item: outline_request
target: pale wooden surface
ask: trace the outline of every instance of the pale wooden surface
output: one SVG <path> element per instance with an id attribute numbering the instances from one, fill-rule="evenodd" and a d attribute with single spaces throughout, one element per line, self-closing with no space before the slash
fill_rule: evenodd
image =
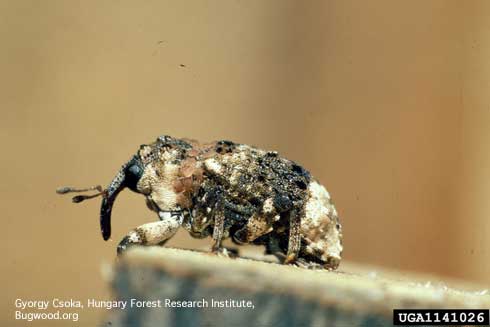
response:
<path id="1" fill-rule="evenodd" d="M 471 285 L 453 282 L 457 288 L 451 288 L 440 282 L 427 276 L 392 272 L 350 264 L 341 265 L 340 271 L 307 270 L 302 268 L 246 259 L 231 259 L 193 251 L 165 248 L 139 248 L 131 251 L 117 264 L 112 274 L 112 282 L 116 299 L 136 298 L 145 300 L 170 298 L 179 300 L 220 299 L 249 299 L 255 303 L 255 309 L 172 309 L 168 308 L 146 309 L 131 309 L 117 312 L 106 318 L 106 325 L 119 326 L 152 326 L 156 324 L 168 326 L 184 326 L 197 324 L 204 326 L 238 326 L 245 325 L 268 326 L 288 326 L 292 325 L 313 326 L 390 326 L 392 321 L 392 309 L 397 308 L 490 308 L 490 296 L 487 290 Z"/>

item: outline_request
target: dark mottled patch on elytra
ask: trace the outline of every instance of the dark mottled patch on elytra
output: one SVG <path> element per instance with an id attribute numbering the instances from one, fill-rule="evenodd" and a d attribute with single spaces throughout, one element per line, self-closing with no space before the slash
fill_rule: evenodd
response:
<path id="1" fill-rule="evenodd" d="M 278 157 L 278 153 L 275 151 L 268 151 L 266 154 L 266 156 L 273 157 Z"/>
<path id="2" fill-rule="evenodd" d="M 305 182 L 302 180 L 295 180 L 295 183 L 300 189 L 305 190 L 306 190 L 307 186 Z"/>
<path id="3" fill-rule="evenodd" d="M 293 163 L 291 167 L 292 171 L 296 173 L 309 179 L 310 177 L 310 173 L 305 169 L 301 166 L 296 164 L 297 163 Z"/>
<path id="4" fill-rule="evenodd" d="M 236 147 L 235 143 L 234 143 L 231 141 L 226 140 L 223 140 L 216 142 L 215 151 L 220 154 L 224 154 L 233 152 L 233 151 Z"/>
<path id="5" fill-rule="evenodd" d="M 248 217 L 247 217 L 242 214 L 230 209 L 231 208 L 226 208 L 224 209 L 225 221 L 225 230 L 230 228 L 235 225 L 242 225 L 246 223 Z"/>
<path id="6" fill-rule="evenodd" d="M 170 136 L 166 135 L 162 135 L 157 138 L 156 143 L 157 148 L 167 147 L 173 147 L 186 150 L 192 148 L 192 145 L 187 142 L 187 141 L 180 139 L 174 138 Z"/>
<path id="7" fill-rule="evenodd" d="M 287 195 L 283 194 L 276 194 L 274 197 L 273 202 L 275 209 L 279 212 L 285 212 L 291 209 L 293 205 L 292 201 L 291 201 Z"/>
<path id="8" fill-rule="evenodd" d="M 257 207 L 257 208 L 262 206 L 264 201 L 258 197 L 253 197 L 249 199 L 249 203 L 255 207 Z"/>

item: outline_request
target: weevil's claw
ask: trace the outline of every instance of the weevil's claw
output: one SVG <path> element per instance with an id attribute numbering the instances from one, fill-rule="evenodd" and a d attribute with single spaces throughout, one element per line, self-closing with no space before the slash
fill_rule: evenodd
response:
<path id="1" fill-rule="evenodd" d="M 125 236 L 121 241 L 117 247 L 117 255 L 119 256 L 123 254 L 128 248 L 135 245 L 135 243 L 131 242 L 129 236 Z"/>
<path id="2" fill-rule="evenodd" d="M 235 258 L 239 256 L 239 253 L 237 249 L 228 248 L 222 247 L 218 248 L 214 248 L 212 249 L 212 253 L 218 256 L 222 257 L 231 258 Z"/>
<path id="3" fill-rule="evenodd" d="M 298 261 L 295 255 L 288 255 L 290 256 L 286 256 L 283 263 L 286 264 L 294 264 Z"/>
<path id="4" fill-rule="evenodd" d="M 218 256 L 220 257 L 224 257 L 228 258 L 229 256 L 228 252 L 226 248 L 213 248 L 212 251 L 213 254 Z"/>

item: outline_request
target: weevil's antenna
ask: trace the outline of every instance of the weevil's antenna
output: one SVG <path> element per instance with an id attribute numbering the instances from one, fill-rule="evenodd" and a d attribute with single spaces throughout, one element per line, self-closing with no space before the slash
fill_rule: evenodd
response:
<path id="1" fill-rule="evenodd" d="M 86 188 L 62 187 L 56 189 L 56 193 L 61 194 L 74 193 L 78 193 L 92 191 L 96 190 L 98 193 L 91 195 L 81 195 L 75 196 L 71 199 L 75 203 L 79 203 L 85 200 L 94 198 L 103 195 L 101 196 L 106 196 L 108 190 L 104 190 L 100 185 L 90 187 Z"/>
<path id="2" fill-rule="evenodd" d="M 60 187 L 56 189 L 56 193 L 60 194 L 75 193 L 85 192 L 89 191 L 96 190 L 100 192 L 103 192 L 103 188 L 99 185 L 95 185 L 97 186 L 94 186 L 86 188 L 77 188 L 65 186 L 66 187 Z"/>

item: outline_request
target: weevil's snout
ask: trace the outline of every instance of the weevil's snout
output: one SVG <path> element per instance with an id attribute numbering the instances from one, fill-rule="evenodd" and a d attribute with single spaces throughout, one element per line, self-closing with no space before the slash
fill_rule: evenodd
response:
<path id="1" fill-rule="evenodd" d="M 109 185 L 106 190 L 106 194 L 102 201 L 100 212 L 100 226 L 102 234 L 104 240 L 108 240 L 111 235 L 111 218 L 112 208 L 115 200 L 120 191 L 125 187 L 125 176 L 124 167 L 123 167 Z"/>
<path id="2" fill-rule="evenodd" d="M 90 195 L 78 195 L 72 198 L 73 203 L 79 203 L 85 200 L 101 196 L 103 196 L 100 212 L 100 224 L 102 235 L 104 240 L 108 240 L 111 235 L 111 214 L 113 205 L 116 198 L 120 191 L 127 187 L 138 193 L 137 186 L 139 180 L 143 174 L 144 167 L 138 155 L 136 155 L 127 163 L 121 168 L 115 177 L 106 189 L 104 189 L 99 185 L 87 188 L 61 187 L 56 190 L 56 193 L 61 194 L 76 193 L 92 191 L 98 191 L 98 193 Z"/>
<path id="3" fill-rule="evenodd" d="M 105 191 L 105 195 L 102 201 L 100 213 L 100 226 L 102 234 L 104 240 L 108 240 L 111 235 L 111 218 L 112 208 L 116 198 L 120 191 L 127 187 L 136 192 L 137 192 L 137 184 L 143 173 L 144 168 L 142 163 L 138 156 L 135 156 L 127 163 L 122 167 Z"/>

